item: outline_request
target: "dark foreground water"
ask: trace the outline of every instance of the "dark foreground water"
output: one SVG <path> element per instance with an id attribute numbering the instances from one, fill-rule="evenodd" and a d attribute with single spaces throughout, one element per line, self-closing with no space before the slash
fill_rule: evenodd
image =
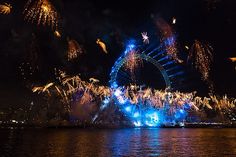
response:
<path id="1" fill-rule="evenodd" d="M 188 157 L 193 156 L 236 156 L 236 129 L 156 129 L 110 129 L 105 130 L 99 129 L 22 129 L 24 130 L 16 129 L 8 130 L 4 129 L 0 130 L 0 156 L 29 157 L 47 157 L 51 156 L 60 157 L 66 157 L 89 156 L 93 157 L 100 156 L 108 157 L 113 156 L 172 156 L 176 157 L 180 156 L 184 156 Z"/>

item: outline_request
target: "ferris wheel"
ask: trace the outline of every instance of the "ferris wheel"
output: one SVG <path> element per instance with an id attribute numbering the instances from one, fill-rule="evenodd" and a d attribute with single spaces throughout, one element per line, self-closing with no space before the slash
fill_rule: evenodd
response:
<path id="1" fill-rule="evenodd" d="M 173 90 L 177 90 L 184 78 L 185 73 L 182 67 L 179 65 L 173 60 L 171 58 L 167 53 L 163 44 L 157 47 L 150 47 L 146 48 L 141 46 L 136 46 L 132 45 L 132 48 L 137 49 L 135 50 L 139 53 L 135 53 L 136 60 L 137 59 L 141 60 L 147 63 L 142 66 L 146 66 L 147 64 L 151 64 L 154 67 L 153 70 L 148 72 L 151 76 L 152 81 L 158 80 L 158 78 L 152 77 L 152 73 L 156 72 L 155 71 L 159 72 L 163 80 L 165 88 L 168 88 Z M 128 84 L 137 84 L 139 85 L 146 84 L 146 82 L 141 80 L 141 82 L 139 76 L 135 76 L 135 79 L 136 80 L 132 79 L 131 73 L 125 68 L 125 65 L 128 61 L 128 56 L 126 50 L 116 61 L 114 64 L 110 73 L 110 80 L 109 82 L 111 87 L 115 85 L 116 86 L 124 86 Z M 143 74 L 141 75 L 145 75 L 147 74 Z M 146 76 L 142 76 L 142 78 L 144 77 Z"/>

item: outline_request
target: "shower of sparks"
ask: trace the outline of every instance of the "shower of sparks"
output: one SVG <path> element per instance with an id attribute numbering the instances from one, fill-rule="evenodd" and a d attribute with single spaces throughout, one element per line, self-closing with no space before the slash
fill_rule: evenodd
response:
<path id="1" fill-rule="evenodd" d="M 102 49 L 104 53 L 105 51 L 106 55 L 108 53 L 105 43 L 103 42 L 99 39 L 97 39 L 96 42 Z"/>
<path id="2" fill-rule="evenodd" d="M 10 4 L 6 3 L 2 4 L 0 4 L 0 14 L 10 14 L 12 7 Z"/>
<path id="3" fill-rule="evenodd" d="M 208 81 L 209 79 L 209 73 L 211 69 L 211 64 L 213 60 L 212 51 L 213 53 L 213 48 L 208 44 L 201 43 L 200 41 L 196 40 L 195 41 L 191 48 L 189 53 L 188 60 L 191 59 L 193 61 L 193 65 L 194 63 L 196 69 L 202 74 L 202 78 L 204 81 Z"/>
<path id="4" fill-rule="evenodd" d="M 25 20 L 29 21 L 33 22 L 32 23 L 36 21 L 38 25 L 41 24 L 51 26 L 52 29 L 57 29 L 58 23 L 58 14 L 56 10 L 49 0 L 37 0 L 33 2 L 31 1 L 33 0 L 30 0 L 26 3 L 24 12 L 23 12 L 25 16 Z"/>
<path id="5" fill-rule="evenodd" d="M 163 19 L 160 18 L 156 20 L 156 24 L 160 31 L 161 35 L 161 42 L 164 42 L 165 48 L 167 53 L 169 57 L 176 61 L 176 62 L 180 63 L 184 62 L 180 59 L 179 59 L 177 54 L 178 52 L 176 38 L 170 25 L 166 23 Z"/>
<path id="6" fill-rule="evenodd" d="M 142 35 L 143 43 L 148 44 L 149 44 L 149 38 L 147 34 L 147 32 L 142 32 L 141 35 Z"/>
<path id="7" fill-rule="evenodd" d="M 134 50 L 130 50 L 127 54 L 126 60 L 125 67 L 130 73 L 133 81 L 135 79 L 134 75 L 135 77 L 135 70 L 144 64 L 143 63 L 143 62 L 141 58 L 137 57 L 136 53 L 138 53 Z"/>
<path id="8" fill-rule="evenodd" d="M 143 89 L 141 86 L 133 85 L 125 87 L 110 88 L 106 86 L 100 86 L 97 84 L 98 80 L 91 77 L 89 82 L 84 81 L 78 76 L 68 76 L 63 72 L 61 71 L 59 82 L 51 82 L 43 86 L 36 86 L 32 88 L 32 92 L 46 95 L 48 99 L 56 97 L 65 105 L 64 107 L 69 114 L 80 118 L 88 114 L 90 117 L 87 122 L 96 123 L 96 119 L 100 116 L 106 118 L 102 120 L 98 120 L 101 122 L 106 121 L 108 115 L 103 115 L 102 111 L 114 102 L 122 113 L 126 115 L 135 126 L 155 126 L 145 122 L 152 122 L 149 117 L 145 117 L 151 113 L 158 113 L 161 119 L 155 122 L 155 124 L 165 124 L 170 117 L 172 122 L 179 122 L 185 120 L 188 111 L 196 112 L 198 115 L 205 112 L 204 109 L 217 111 L 218 113 L 230 116 L 236 106 L 236 99 L 226 97 L 219 97 L 211 94 L 210 97 L 203 97 L 195 96 L 196 92 L 189 93 L 173 92 L 164 91 L 148 88 Z M 143 125 L 135 125 L 138 120 L 142 119 L 144 117 Z"/>
<path id="9" fill-rule="evenodd" d="M 75 59 L 80 55 L 78 54 L 82 54 L 82 52 L 83 54 L 82 49 L 78 43 L 78 42 L 72 39 L 70 39 L 72 40 L 68 39 L 68 44 L 67 57 L 68 61 Z"/>

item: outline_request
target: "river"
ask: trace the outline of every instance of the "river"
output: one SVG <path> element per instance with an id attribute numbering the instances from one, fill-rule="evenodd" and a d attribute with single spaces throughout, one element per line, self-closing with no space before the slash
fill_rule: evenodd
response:
<path id="1" fill-rule="evenodd" d="M 17 157 L 78 157 L 82 156 L 89 157 L 94 157 L 99 156 L 103 157 L 118 156 L 174 156 L 172 157 L 184 156 L 188 157 L 193 156 L 236 156 L 236 129 L 207 129 L 173 128 L 169 129 L 157 128 L 131 128 L 127 129 L 0 129 L 0 148 L 1 152 L 0 156 L 7 157 L 13 156 Z"/>

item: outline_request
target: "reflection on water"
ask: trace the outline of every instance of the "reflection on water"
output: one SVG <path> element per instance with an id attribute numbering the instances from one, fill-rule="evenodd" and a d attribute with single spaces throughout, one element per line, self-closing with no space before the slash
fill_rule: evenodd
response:
<path id="1" fill-rule="evenodd" d="M 115 130 L 111 129 L 104 130 L 94 129 L 43 129 L 5 130 L 0 130 L 0 151 L 1 156 L 9 156 L 32 157 L 30 156 L 39 157 L 52 156 L 61 157 L 93 156 L 91 157 L 102 156 L 106 157 L 113 156 L 187 156 L 185 157 L 194 156 L 236 156 L 236 129 L 160 129 L 157 128 L 153 129 L 119 129 Z"/>

